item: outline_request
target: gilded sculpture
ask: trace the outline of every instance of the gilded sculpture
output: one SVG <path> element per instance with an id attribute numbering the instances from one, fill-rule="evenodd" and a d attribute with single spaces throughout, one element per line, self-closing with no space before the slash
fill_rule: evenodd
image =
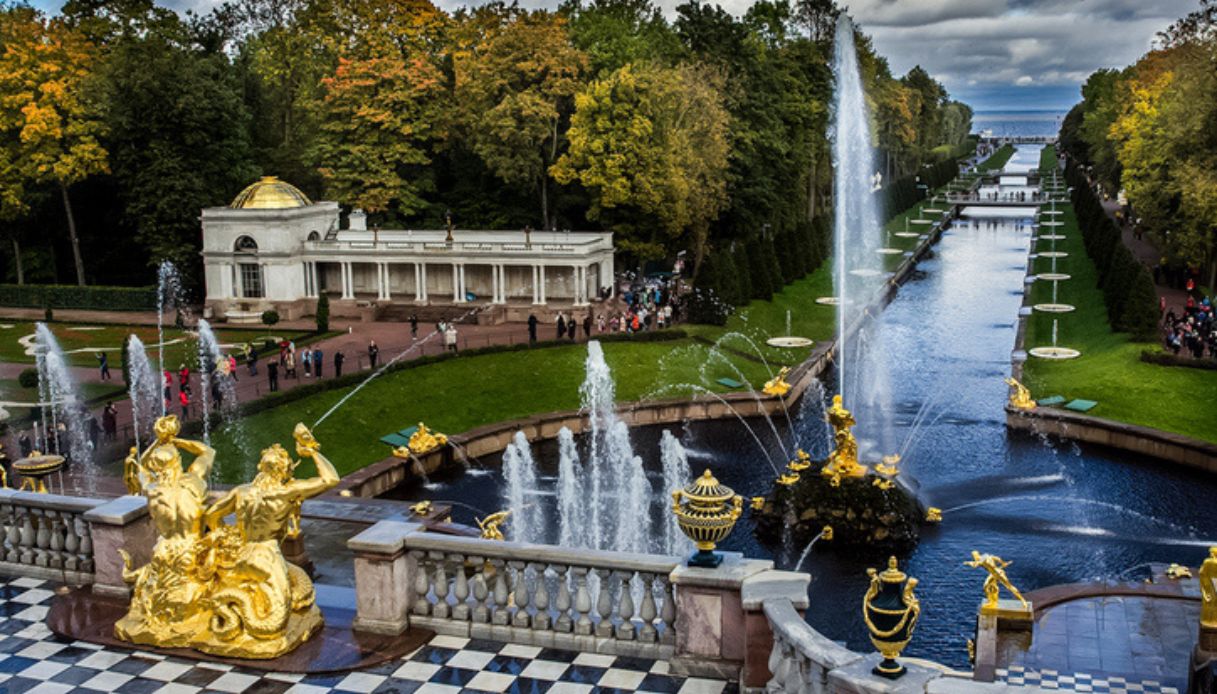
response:
<path id="1" fill-rule="evenodd" d="M 489 540 L 500 541 L 506 540 L 500 526 L 506 522 L 511 513 L 510 509 L 493 513 L 482 519 L 475 519 L 481 531 L 480 538 Z"/>
<path id="2" fill-rule="evenodd" d="M 723 560 L 722 554 L 714 552 L 716 545 L 727 537 L 742 514 L 744 499 L 730 488 L 720 483 L 708 468 L 701 476 L 682 489 L 672 491 L 672 511 L 682 532 L 696 544 L 697 550 L 687 562 L 690 567 L 716 568 Z"/>
<path id="3" fill-rule="evenodd" d="M 1017 409 L 1026 410 L 1034 409 L 1037 405 L 1036 401 L 1031 398 L 1029 389 L 1017 380 L 1013 378 L 1006 378 L 1005 383 L 1015 389 L 1009 397 L 1009 405 Z"/>
<path id="4" fill-rule="evenodd" d="M 398 447 L 393 450 L 393 455 L 402 458 L 407 458 L 411 455 L 422 455 L 448 444 L 448 437 L 441 433 L 431 431 L 424 423 L 419 422 L 416 430 L 410 437 L 405 447 Z"/>
<path id="5" fill-rule="evenodd" d="M 1005 570 L 1012 562 L 1002 560 L 1000 557 L 990 554 L 982 554 L 978 551 L 972 550 L 972 561 L 967 561 L 963 564 L 973 568 L 983 568 L 988 574 L 983 586 L 985 600 L 982 604 L 981 609 L 982 613 L 995 613 L 999 608 L 999 595 L 1001 587 L 1005 587 L 1021 604 L 1024 609 L 1030 609 L 1029 603 L 1009 580 Z"/>
<path id="6" fill-rule="evenodd" d="M 904 674 L 905 668 L 896 660 L 910 641 L 920 616 L 921 608 L 919 600 L 914 593 L 919 579 L 909 577 L 899 569 L 895 556 L 889 558 L 887 567 L 882 573 L 873 568 L 866 569 L 871 581 L 863 600 L 863 616 L 870 635 L 871 642 L 883 657 L 871 673 L 890 679 L 897 679 Z"/>
<path id="7" fill-rule="evenodd" d="M 299 531 L 299 513 L 302 502 L 335 486 L 340 478 L 306 427 L 297 424 L 294 435 L 298 457 L 312 459 L 319 476 L 299 481 L 293 477 L 298 462 L 278 443 L 262 452 L 254 480 L 234 488 L 208 507 L 207 480 L 216 452 L 204 443 L 177 438 L 180 425 L 173 415 L 160 418 L 155 425 L 156 441 L 138 457 L 129 455 L 124 475 L 127 485 L 145 495 L 158 538 L 149 563 L 134 570 L 124 551 L 124 579 L 134 587 L 129 612 L 115 624 L 116 636 L 133 643 L 163 647 L 189 647 L 214 655 L 264 659 L 278 657 L 296 648 L 322 627 L 323 621 L 307 573 L 284 559 L 279 542 Z M 183 471 L 182 452 L 195 456 L 193 462 Z M 235 525 L 224 522 L 232 514 Z"/>
<path id="8" fill-rule="evenodd" d="M 833 427 L 835 448 L 821 472 L 825 477 L 861 477 L 865 475 L 867 467 L 858 463 L 858 444 L 851 431 L 856 422 L 851 412 L 842 406 L 842 396 L 838 394 L 833 396 L 833 403 L 826 413 L 828 423 Z"/>
<path id="9" fill-rule="evenodd" d="M 1201 607 L 1201 624 L 1203 628 L 1217 629 L 1217 547 L 1210 547 L 1209 556 L 1205 559 L 1200 568 L 1198 574 L 1200 585 L 1202 602 Z"/>
<path id="10" fill-rule="evenodd" d="M 789 391 L 792 385 L 785 381 L 785 377 L 791 370 L 787 367 L 782 367 L 777 374 L 764 385 L 762 391 L 765 395 L 776 397 L 784 397 Z"/>

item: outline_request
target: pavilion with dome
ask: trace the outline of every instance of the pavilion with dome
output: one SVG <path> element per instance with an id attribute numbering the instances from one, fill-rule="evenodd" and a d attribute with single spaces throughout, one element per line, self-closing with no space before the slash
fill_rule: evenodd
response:
<path id="1" fill-rule="evenodd" d="M 584 306 L 613 284 L 612 232 L 368 229 L 364 212 L 352 210 L 344 226 L 338 202 L 311 200 L 295 186 L 268 175 L 247 187 L 226 207 L 204 208 L 201 215 L 207 308 L 212 316 L 235 322 L 259 322 L 262 311 L 273 309 L 288 320 L 311 314 L 322 292 L 330 297 L 332 315 L 368 319 L 404 317 L 401 307 L 433 306 L 456 309 L 482 307 L 487 320 L 522 320 L 541 307 Z"/>

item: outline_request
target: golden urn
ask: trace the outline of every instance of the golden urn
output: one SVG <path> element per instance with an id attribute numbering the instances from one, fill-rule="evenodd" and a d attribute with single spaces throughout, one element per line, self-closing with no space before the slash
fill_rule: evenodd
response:
<path id="1" fill-rule="evenodd" d="M 889 557 L 887 570 L 879 572 L 872 568 L 867 571 L 871 582 L 863 601 L 863 617 L 870 633 L 870 640 L 884 658 L 871 672 L 889 679 L 896 679 L 904 674 L 905 668 L 896 659 L 910 641 L 920 615 L 921 607 L 914 591 L 919 580 L 909 577 L 898 569 L 896 557 Z"/>
<path id="2" fill-rule="evenodd" d="M 688 566 L 713 568 L 722 563 L 722 555 L 713 551 L 718 543 L 728 536 L 742 513 L 744 499 L 730 488 L 722 485 L 707 468 L 702 476 L 684 488 L 672 492 L 673 510 L 680 528 L 696 545 L 699 550 L 689 559 Z"/>

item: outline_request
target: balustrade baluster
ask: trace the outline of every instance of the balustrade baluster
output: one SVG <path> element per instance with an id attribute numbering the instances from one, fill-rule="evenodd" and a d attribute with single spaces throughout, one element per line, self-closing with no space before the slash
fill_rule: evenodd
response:
<path id="1" fill-rule="evenodd" d="M 551 618 L 549 612 L 549 587 L 547 583 L 547 573 L 545 564 L 537 563 L 531 563 L 534 572 L 535 590 L 532 602 L 536 611 L 532 620 L 533 628 L 537 630 L 549 630 L 551 623 Z"/>
<path id="2" fill-rule="evenodd" d="M 20 538 L 21 534 L 19 524 L 18 515 L 14 506 L 6 504 L 3 508 L 3 514 L 5 526 L 5 531 L 4 538 L 6 542 L 5 552 L 3 556 L 6 561 L 16 563 L 19 559 Z"/>
<path id="3" fill-rule="evenodd" d="M 588 588 L 588 569 L 581 567 L 573 568 L 576 584 L 576 592 L 574 606 L 577 616 L 574 629 L 577 635 L 591 635 L 593 631 L 593 624 L 589 615 L 592 608 L 591 600 Z"/>
<path id="4" fill-rule="evenodd" d="M 662 577 L 661 580 L 663 592 L 663 602 L 660 613 L 663 630 L 660 636 L 660 642 L 666 644 L 675 644 L 675 627 L 676 615 L 675 602 L 673 594 L 673 588 L 667 577 Z"/>
<path id="5" fill-rule="evenodd" d="M 470 561 L 477 568 L 473 580 L 474 607 L 472 617 L 472 621 L 476 623 L 487 623 L 490 618 L 490 611 L 487 604 L 489 593 L 485 575 L 487 563 L 482 557 L 471 557 Z"/>
<path id="6" fill-rule="evenodd" d="M 78 554 L 80 558 L 79 570 L 86 573 L 92 573 L 94 570 L 93 555 L 93 547 L 90 529 L 87 524 L 79 514 L 76 518 L 78 534 L 80 541 L 78 550 Z"/>
<path id="7" fill-rule="evenodd" d="M 571 597 L 569 586 L 571 568 L 564 565 L 554 565 L 558 581 L 558 590 L 555 604 L 558 614 L 555 626 L 557 632 L 568 633 L 574 628 L 570 612 L 571 604 Z"/>
<path id="8" fill-rule="evenodd" d="M 601 568 L 593 569 L 599 588 L 596 603 L 596 611 L 598 615 L 598 622 L 596 628 L 597 637 L 611 638 L 613 633 L 612 616 L 613 605 L 612 594 L 613 585 L 611 579 L 613 575 L 609 569 Z"/>
<path id="9" fill-rule="evenodd" d="M 647 643 L 654 643 L 657 635 L 654 624 L 657 614 L 657 610 L 654 595 L 655 588 L 654 583 L 655 575 L 647 573 L 641 573 L 640 578 L 643 587 L 642 602 L 640 613 L 642 622 L 638 632 L 638 640 Z"/>
<path id="10" fill-rule="evenodd" d="M 513 561 L 509 563 L 514 575 L 511 598 L 514 603 L 515 611 L 512 621 L 513 626 L 527 629 L 530 625 L 530 615 L 528 609 L 531 597 L 527 582 L 527 563 L 522 561 Z"/>
<path id="11" fill-rule="evenodd" d="M 781 691 L 785 684 L 785 670 L 787 662 L 785 653 L 786 647 L 782 635 L 775 630 L 773 645 L 767 663 L 768 668 L 772 674 L 766 688 L 772 691 Z"/>
<path id="12" fill-rule="evenodd" d="M 63 569 L 65 564 L 64 551 L 64 533 L 65 529 L 64 518 L 65 513 L 58 511 L 48 511 L 49 539 L 48 566 L 59 569 Z"/>
<path id="13" fill-rule="evenodd" d="M 492 624 L 502 626 L 509 624 L 508 596 L 509 598 L 507 567 L 506 562 L 501 559 L 494 559 L 490 561 L 494 569 L 494 575 L 493 592 L 494 606 L 492 614 Z"/>
<path id="14" fill-rule="evenodd" d="M 31 548 L 32 554 L 32 563 L 38 566 L 46 566 L 46 548 L 49 544 L 49 534 L 45 516 L 43 510 L 34 508 L 29 511 L 33 533 L 33 540 Z"/>
<path id="15" fill-rule="evenodd" d="M 64 541 L 64 566 L 67 570 L 78 571 L 82 560 L 79 556 L 80 539 L 79 535 L 81 523 L 80 515 L 76 514 L 71 514 L 66 517 L 66 531 Z"/>
<path id="16" fill-rule="evenodd" d="M 633 572 L 617 572 L 620 577 L 621 595 L 618 606 L 620 622 L 616 628 L 616 637 L 621 640 L 633 640 L 635 636 L 635 626 L 633 620 L 635 607 L 632 592 Z"/>
<path id="17" fill-rule="evenodd" d="M 410 552 L 410 558 L 414 565 L 415 583 L 415 603 L 413 607 L 414 614 L 421 616 L 427 616 L 430 612 L 431 605 L 428 596 L 430 589 L 429 571 L 425 561 L 426 556 L 424 552 Z"/>
<path id="18" fill-rule="evenodd" d="M 455 602 L 452 612 L 452 619 L 460 621 L 469 621 L 471 613 L 471 609 L 467 601 L 470 594 L 467 576 L 468 567 L 463 555 L 455 554 L 451 557 L 455 565 L 455 576 L 453 594 Z"/>
<path id="19" fill-rule="evenodd" d="M 435 569 L 433 589 L 436 600 L 432 608 L 432 615 L 437 618 L 446 619 L 450 616 L 450 606 L 447 600 L 448 592 L 448 582 L 446 566 L 446 557 L 443 552 L 431 552 L 430 557 L 435 560 Z"/>

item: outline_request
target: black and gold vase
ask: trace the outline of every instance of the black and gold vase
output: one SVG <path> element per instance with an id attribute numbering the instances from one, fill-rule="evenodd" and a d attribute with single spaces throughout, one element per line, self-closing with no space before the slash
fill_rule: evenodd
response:
<path id="1" fill-rule="evenodd" d="M 920 604 L 913 592 L 919 581 L 898 570 L 896 557 L 890 557 L 887 569 L 880 573 L 875 569 L 867 569 L 871 582 L 863 601 L 863 611 L 865 622 L 869 630 L 871 641 L 884 658 L 873 670 L 874 674 L 890 679 L 896 679 L 904 674 L 905 668 L 896 660 L 911 638 L 920 614 Z"/>

